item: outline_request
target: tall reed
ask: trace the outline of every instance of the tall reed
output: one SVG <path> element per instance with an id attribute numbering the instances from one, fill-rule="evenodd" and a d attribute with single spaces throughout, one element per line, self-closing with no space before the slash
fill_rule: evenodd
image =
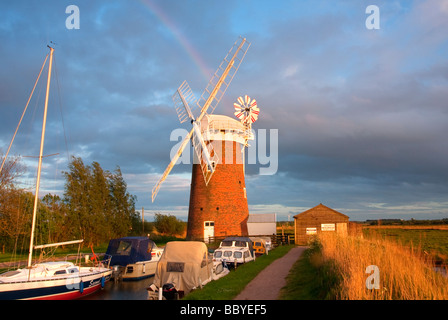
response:
<path id="1" fill-rule="evenodd" d="M 333 233 L 322 233 L 319 237 L 322 259 L 326 263 L 332 266 L 332 271 L 339 276 L 339 286 L 334 294 L 336 299 L 362 300 L 380 299 L 391 300 L 401 299 L 406 300 L 448 299 L 448 278 L 433 270 L 432 266 L 415 248 L 403 246 L 395 242 L 379 238 L 366 239 L 349 236 L 339 236 Z M 379 282 L 379 289 L 369 289 L 366 282 L 371 273 L 366 273 L 367 267 L 372 265 L 378 267 Z"/>

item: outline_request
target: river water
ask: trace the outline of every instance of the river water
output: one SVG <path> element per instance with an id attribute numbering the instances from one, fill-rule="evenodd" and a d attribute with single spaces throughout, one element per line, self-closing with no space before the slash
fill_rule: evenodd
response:
<path id="1" fill-rule="evenodd" d="M 147 300 L 147 292 L 146 288 L 152 283 L 154 276 L 149 278 L 144 279 L 137 281 L 120 281 L 115 283 L 113 279 L 107 282 L 102 290 L 87 296 L 80 300 Z"/>

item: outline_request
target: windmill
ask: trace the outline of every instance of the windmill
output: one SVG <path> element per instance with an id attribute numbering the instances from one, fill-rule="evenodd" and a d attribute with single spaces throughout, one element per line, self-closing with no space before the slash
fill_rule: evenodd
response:
<path id="1" fill-rule="evenodd" d="M 245 38 L 239 37 L 227 54 L 216 71 L 203 92 L 199 100 L 196 101 L 194 94 L 186 81 L 184 81 L 173 96 L 173 101 L 181 124 L 190 119 L 193 127 L 184 139 L 178 150 L 163 174 L 161 178 L 152 190 L 152 202 L 154 202 L 161 185 L 172 169 L 191 139 L 198 159 L 206 159 L 201 166 L 206 185 L 210 180 L 212 175 L 218 162 L 218 158 L 214 152 L 212 144 L 206 144 L 200 130 L 200 123 L 202 119 L 208 112 L 213 113 L 236 73 L 250 46 L 250 43 Z M 196 118 L 193 113 L 199 108 L 200 113 Z M 194 106 L 193 110 L 190 106 Z"/>
<path id="2" fill-rule="evenodd" d="M 248 127 L 248 129 L 251 129 L 251 124 L 258 120 L 259 113 L 259 109 L 257 103 L 255 99 L 251 99 L 248 95 L 245 95 L 243 100 L 243 97 L 239 97 L 234 104 L 235 111 L 234 114 L 237 118 L 241 120 L 242 123 Z"/>
<path id="3" fill-rule="evenodd" d="M 241 122 L 246 128 L 246 142 L 244 147 L 249 147 L 247 141 L 253 139 L 251 130 L 252 128 L 252 123 L 256 122 L 258 118 L 260 111 L 258 107 L 255 99 L 251 99 L 248 95 L 244 95 L 244 100 L 242 96 L 238 98 L 234 105 L 235 110 L 234 114 Z M 244 150 L 241 151 L 244 152 Z"/>
<path id="4" fill-rule="evenodd" d="M 153 202 L 161 186 L 189 142 L 193 144 L 195 160 L 193 164 L 187 231 L 187 240 L 207 240 L 209 236 L 232 235 L 247 235 L 247 220 L 249 215 L 244 176 L 244 148 L 248 146 L 247 141 L 254 139 L 251 129 L 251 124 L 257 119 L 259 111 L 255 100 L 246 96 L 238 99 L 241 114 L 236 117 L 241 121 L 222 115 L 217 115 L 213 113 L 237 71 L 250 46 L 245 38 L 240 37 L 231 48 L 208 84 L 198 101 L 186 81 L 182 83 L 173 96 L 174 105 L 180 122 L 191 121 L 192 128 L 181 144 L 161 178 L 152 191 Z"/>

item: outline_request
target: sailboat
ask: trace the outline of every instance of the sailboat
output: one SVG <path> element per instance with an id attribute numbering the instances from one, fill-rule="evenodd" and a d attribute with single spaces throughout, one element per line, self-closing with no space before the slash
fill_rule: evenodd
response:
<path id="1" fill-rule="evenodd" d="M 39 160 L 32 221 L 31 234 L 27 267 L 7 272 L 0 274 L 0 300 L 22 299 L 37 300 L 66 300 L 79 298 L 97 291 L 104 287 L 106 282 L 110 280 L 112 272 L 109 266 L 110 260 L 99 261 L 95 264 L 83 267 L 68 261 L 55 261 L 32 264 L 33 249 L 40 249 L 64 245 L 79 244 L 84 240 L 78 240 L 34 246 L 34 236 L 42 163 L 46 122 L 52 64 L 54 48 L 47 46 L 50 50 L 45 105 L 42 128 Z M 35 85 L 32 92 L 33 92 L 48 58 L 47 54 Z M 12 144 L 13 138 L 5 156 L 6 158 Z"/>

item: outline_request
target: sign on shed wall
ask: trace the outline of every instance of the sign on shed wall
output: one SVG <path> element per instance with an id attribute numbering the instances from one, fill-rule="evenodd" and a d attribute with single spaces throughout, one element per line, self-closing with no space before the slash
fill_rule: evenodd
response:
<path id="1" fill-rule="evenodd" d="M 333 223 L 329 224 L 321 224 L 321 231 L 335 231 L 335 224 Z"/>

